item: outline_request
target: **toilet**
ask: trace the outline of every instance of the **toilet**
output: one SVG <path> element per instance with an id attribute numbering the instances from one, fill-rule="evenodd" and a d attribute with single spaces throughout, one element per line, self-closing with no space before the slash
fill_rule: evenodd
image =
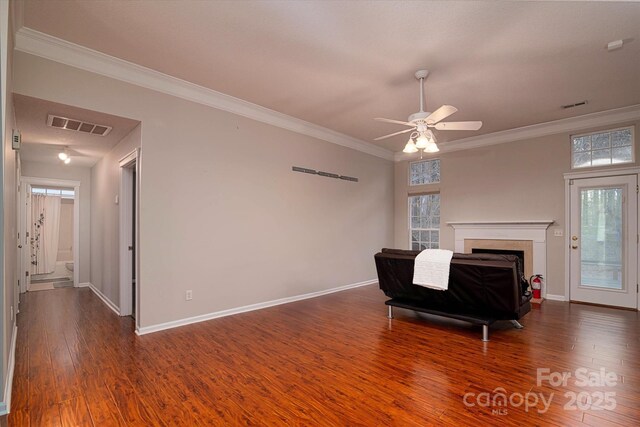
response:
<path id="1" fill-rule="evenodd" d="M 73 273 L 74 270 L 74 263 L 72 262 L 66 262 L 65 265 L 66 269 Z"/>

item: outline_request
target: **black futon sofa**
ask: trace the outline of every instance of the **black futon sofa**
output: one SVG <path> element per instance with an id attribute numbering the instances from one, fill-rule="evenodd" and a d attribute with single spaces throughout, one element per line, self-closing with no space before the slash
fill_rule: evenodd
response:
<path id="1" fill-rule="evenodd" d="M 531 294 L 528 290 L 528 285 L 523 276 L 519 258 L 514 255 L 476 254 L 454 254 L 451 262 L 448 287 L 446 291 L 435 290 L 413 284 L 414 259 L 421 251 L 390 249 L 384 249 L 374 256 L 380 288 L 391 299 L 387 301 L 389 318 L 393 318 L 393 306 L 462 320 L 483 325 L 483 341 L 488 341 L 489 333 L 489 325 L 498 320 L 511 320 L 518 329 L 522 327 L 517 321 L 531 310 Z"/>

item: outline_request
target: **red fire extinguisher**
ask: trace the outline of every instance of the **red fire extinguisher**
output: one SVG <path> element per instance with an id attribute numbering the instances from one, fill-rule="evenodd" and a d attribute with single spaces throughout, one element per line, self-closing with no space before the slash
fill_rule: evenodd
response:
<path id="1" fill-rule="evenodd" d="M 542 298 L 541 297 L 541 292 L 543 281 L 543 276 L 539 274 L 538 274 L 531 276 L 529 280 L 532 290 L 533 294 L 533 298 L 538 299 Z"/>

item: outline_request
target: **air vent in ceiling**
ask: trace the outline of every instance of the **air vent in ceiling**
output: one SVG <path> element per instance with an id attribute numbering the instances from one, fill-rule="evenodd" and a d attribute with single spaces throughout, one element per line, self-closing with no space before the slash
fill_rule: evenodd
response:
<path id="1" fill-rule="evenodd" d="M 82 121 L 48 114 L 47 125 L 53 127 L 62 129 L 76 131 L 101 136 L 106 136 L 112 130 L 112 126 L 101 125 Z"/>
<path id="2" fill-rule="evenodd" d="M 566 109 L 568 109 L 580 106 L 586 105 L 589 102 L 586 100 L 572 104 L 562 105 L 561 108 Z"/>

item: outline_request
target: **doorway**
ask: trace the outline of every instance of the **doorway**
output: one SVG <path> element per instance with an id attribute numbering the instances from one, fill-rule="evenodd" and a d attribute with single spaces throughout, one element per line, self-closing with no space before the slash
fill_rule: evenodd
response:
<path id="1" fill-rule="evenodd" d="M 139 310 L 139 244 L 139 228 L 138 223 L 139 211 L 139 148 L 120 160 L 120 198 L 119 202 L 120 236 L 120 316 L 132 316 L 139 325 L 137 317 Z"/>
<path id="2" fill-rule="evenodd" d="M 569 254 L 570 300 L 633 309 L 638 309 L 637 287 L 638 267 L 638 211 L 637 174 L 578 179 L 573 179 L 570 183 L 570 225 Z"/>
<path id="3" fill-rule="evenodd" d="M 80 240 L 80 213 L 79 206 L 80 182 L 64 180 L 30 177 L 20 177 L 21 186 L 19 208 L 19 233 L 18 256 L 20 267 L 20 292 L 23 293 L 31 289 L 33 273 L 46 273 L 40 275 L 40 289 L 46 289 L 67 286 L 71 281 L 74 287 L 78 287 L 81 269 L 79 244 Z M 60 198 L 60 209 L 58 215 L 67 211 L 66 220 L 60 225 L 67 230 L 64 234 L 63 239 L 57 239 L 57 246 L 53 250 L 57 255 L 46 272 L 33 270 L 34 261 L 40 263 L 33 249 L 36 241 L 32 226 L 37 219 L 33 217 L 33 199 L 37 195 L 43 195 Z M 71 280 L 61 280 L 67 277 Z M 55 234 L 60 235 L 60 230 Z"/>

